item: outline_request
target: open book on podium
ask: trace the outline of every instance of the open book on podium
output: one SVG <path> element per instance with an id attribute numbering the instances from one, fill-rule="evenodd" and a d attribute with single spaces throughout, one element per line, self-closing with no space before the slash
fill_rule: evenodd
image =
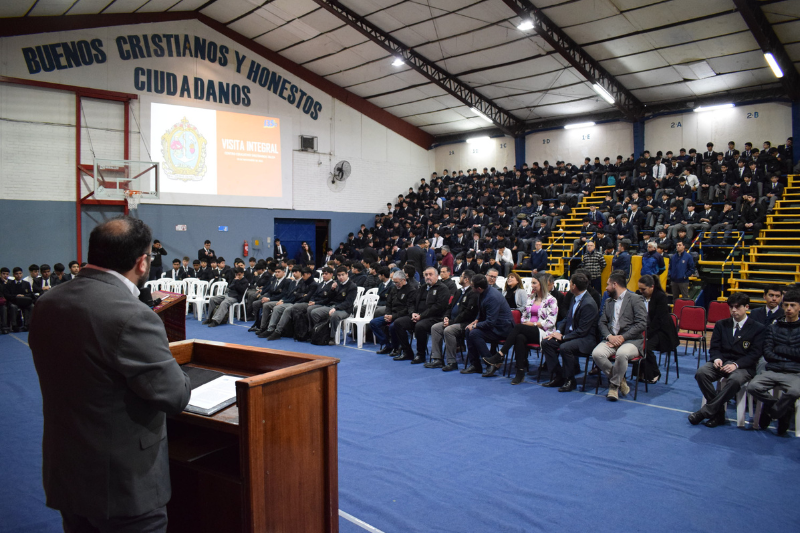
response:
<path id="1" fill-rule="evenodd" d="M 206 341 L 187 340 L 170 344 L 172 354 L 190 378 L 193 389 L 189 408 L 167 420 L 172 498 L 168 505 L 169 531 L 246 532 L 283 531 L 338 532 L 337 376 L 338 359 L 292 352 Z"/>

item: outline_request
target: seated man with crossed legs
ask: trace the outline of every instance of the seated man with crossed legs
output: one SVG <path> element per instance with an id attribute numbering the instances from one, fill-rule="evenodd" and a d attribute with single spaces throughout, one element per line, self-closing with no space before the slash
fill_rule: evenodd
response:
<path id="1" fill-rule="evenodd" d="M 687 419 L 694 426 L 708 418 L 707 427 L 717 427 L 725 422 L 725 412 L 728 400 L 734 397 L 743 386 L 753 378 L 757 363 L 762 354 L 766 327 L 754 320 L 750 320 L 747 315 L 750 299 L 745 293 L 734 293 L 726 300 L 730 309 L 731 317 L 716 322 L 712 335 L 710 349 L 711 360 L 697 371 L 695 377 L 707 403 L 699 410 L 690 414 Z M 725 383 L 718 392 L 713 384 L 722 378 L 726 378 Z"/>
<path id="2" fill-rule="evenodd" d="M 610 299 L 607 303 L 599 322 L 599 328 L 603 341 L 595 347 L 592 353 L 593 362 L 609 377 L 609 389 L 607 395 L 608 401 L 617 401 L 619 392 L 626 396 L 630 390 L 625 378 L 629 361 L 641 355 L 643 347 L 643 334 L 647 326 L 647 310 L 642 296 L 627 290 L 625 277 L 618 273 L 612 273 L 608 279 L 606 289 Z M 610 361 L 611 356 L 615 356 L 614 362 Z"/>
<path id="3" fill-rule="evenodd" d="M 588 276 L 579 272 L 572 275 L 570 282 L 570 291 L 574 297 L 572 303 L 567 311 L 566 319 L 555 332 L 545 338 L 541 343 L 543 353 L 550 371 L 550 381 L 542 385 L 546 387 L 558 387 L 559 392 L 568 392 L 576 389 L 575 372 L 576 359 L 579 354 L 590 354 L 596 344 L 596 332 L 598 317 L 598 309 L 597 304 L 588 290 L 590 282 Z M 558 362 L 559 353 L 563 361 L 563 368 Z"/>

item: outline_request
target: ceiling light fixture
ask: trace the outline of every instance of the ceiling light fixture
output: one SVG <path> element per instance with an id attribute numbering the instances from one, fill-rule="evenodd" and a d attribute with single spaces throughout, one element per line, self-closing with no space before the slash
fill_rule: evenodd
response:
<path id="1" fill-rule="evenodd" d="M 772 53 L 765 53 L 764 55 L 767 62 L 772 70 L 774 74 L 777 78 L 783 78 L 783 72 L 774 57 Z"/>
<path id="2" fill-rule="evenodd" d="M 391 65 L 396 67 L 404 65 L 404 60 L 398 57 L 397 58 L 396 57 Z"/>
<path id="3" fill-rule="evenodd" d="M 723 104 L 710 106 L 700 106 L 692 110 L 697 113 L 710 111 L 714 111 L 729 108 L 735 107 L 734 103 Z"/>
<path id="4" fill-rule="evenodd" d="M 490 123 L 493 123 L 492 119 L 491 119 L 487 116 L 474 107 L 473 106 L 470 110 L 481 118 Z"/>
<path id="5" fill-rule="evenodd" d="M 487 142 L 491 139 L 487 136 L 484 136 L 480 137 L 468 138 L 466 142 L 470 144 Z"/>
<path id="6" fill-rule="evenodd" d="M 598 95 L 602 97 L 606 102 L 613 105 L 615 101 L 614 97 L 603 87 L 597 83 L 593 83 L 592 87 Z"/>
<path id="7" fill-rule="evenodd" d="M 528 18 L 527 19 L 523 19 L 519 25 L 517 27 L 518 30 L 522 31 L 526 31 L 531 30 L 534 28 L 534 24 L 532 20 L 533 19 Z"/>
<path id="8" fill-rule="evenodd" d="M 584 128 L 595 126 L 595 122 L 586 122 L 584 123 L 579 123 L 571 124 L 564 126 L 565 129 L 569 129 Z"/>

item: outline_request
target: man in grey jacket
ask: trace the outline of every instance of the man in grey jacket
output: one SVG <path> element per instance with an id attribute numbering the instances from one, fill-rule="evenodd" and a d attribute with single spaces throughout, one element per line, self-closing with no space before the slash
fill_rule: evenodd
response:
<path id="1" fill-rule="evenodd" d="M 180 413 L 188 403 L 191 389 L 189 380 L 170 353 L 164 326 L 158 316 L 138 299 L 139 289 L 149 277 L 151 231 L 141 220 L 120 216 L 97 227 L 91 232 L 87 264 L 73 281 L 53 288 L 39 299 L 31 325 L 29 339 L 43 398 L 43 482 L 48 506 L 61 512 L 65 531 L 167 531 L 166 505 L 171 495 L 165 415 Z"/>
<path id="2" fill-rule="evenodd" d="M 626 395 L 630 391 L 625 379 L 629 361 L 641 354 L 643 345 L 643 334 L 647 326 L 647 309 L 641 296 L 627 290 L 625 276 L 613 272 L 608 279 L 606 289 L 610 298 L 599 321 L 600 334 L 603 340 L 592 352 L 594 362 L 609 378 L 609 389 L 607 395 L 608 401 L 617 401 L 619 393 Z M 615 361 L 611 361 L 610 356 L 615 356 Z"/>

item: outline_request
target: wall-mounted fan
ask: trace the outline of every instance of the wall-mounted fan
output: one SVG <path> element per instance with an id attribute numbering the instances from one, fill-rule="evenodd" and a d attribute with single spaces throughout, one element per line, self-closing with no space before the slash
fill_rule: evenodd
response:
<path id="1" fill-rule="evenodd" d="M 341 161 L 336 164 L 327 181 L 328 187 L 334 192 L 339 192 L 344 189 L 346 181 L 351 172 L 351 166 L 349 162 L 345 161 Z"/>

